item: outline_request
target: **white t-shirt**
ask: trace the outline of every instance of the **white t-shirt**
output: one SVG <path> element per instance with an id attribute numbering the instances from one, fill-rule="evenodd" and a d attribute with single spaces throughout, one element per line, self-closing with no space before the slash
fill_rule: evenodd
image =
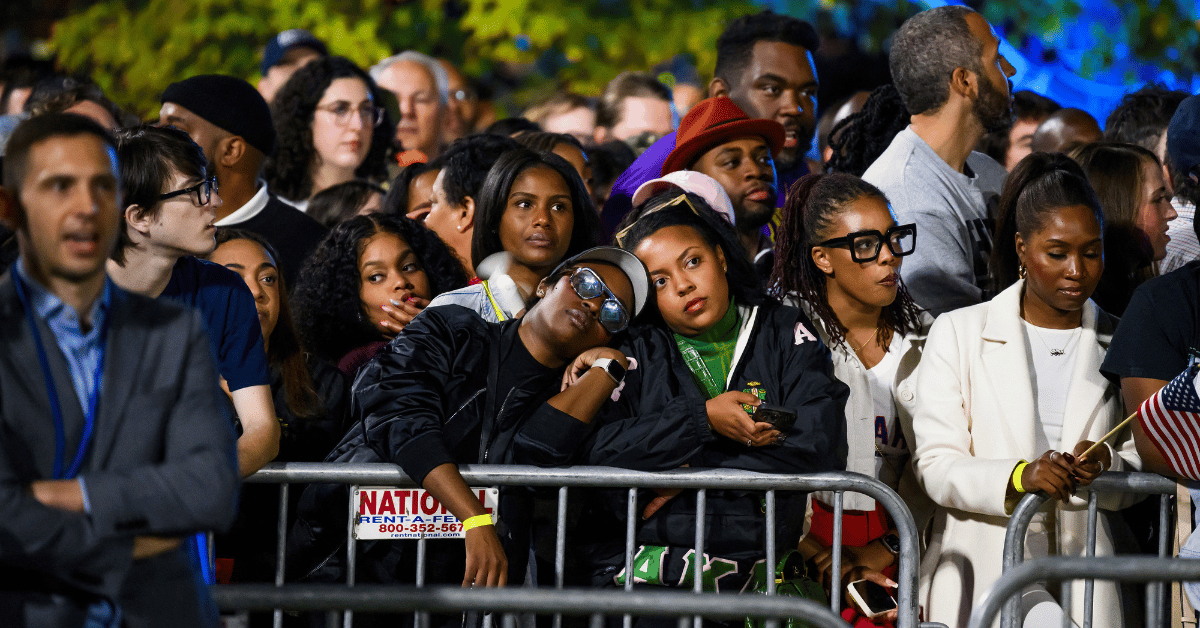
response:
<path id="1" fill-rule="evenodd" d="M 896 333 L 893 337 L 887 352 L 879 363 L 866 371 L 875 417 L 876 477 L 893 488 L 898 486 L 900 475 L 908 461 L 909 448 L 900 425 L 892 388 L 899 365 L 899 357 L 902 339 L 900 334 Z"/>
<path id="2" fill-rule="evenodd" d="M 1027 350 L 1031 358 L 1031 375 L 1036 402 L 1037 424 L 1040 428 L 1035 439 L 1035 455 L 1060 446 L 1066 403 L 1078 350 L 1078 341 L 1081 334 L 1081 328 L 1061 330 L 1037 327 L 1023 320 Z"/>

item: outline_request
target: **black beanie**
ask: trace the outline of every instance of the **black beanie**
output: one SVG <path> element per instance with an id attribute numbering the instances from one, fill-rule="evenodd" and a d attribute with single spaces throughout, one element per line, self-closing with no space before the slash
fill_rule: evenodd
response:
<path id="1" fill-rule="evenodd" d="M 274 150 L 276 137 L 269 107 L 257 90 L 246 81 L 230 76 L 210 74 L 195 76 L 169 85 L 161 96 L 161 103 L 171 102 L 184 107 L 210 123 L 234 135 L 240 136 L 265 155 L 271 155 Z"/>

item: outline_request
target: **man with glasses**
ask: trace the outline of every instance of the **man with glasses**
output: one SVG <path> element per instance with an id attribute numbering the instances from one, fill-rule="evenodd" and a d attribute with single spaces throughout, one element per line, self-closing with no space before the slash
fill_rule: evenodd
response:
<path id="1" fill-rule="evenodd" d="M 538 300 L 522 318 L 491 324 L 474 312 L 458 306 L 429 307 L 360 372 L 353 391 L 352 412 L 363 428 L 353 430 L 326 461 L 394 462 L 465 525 L 465 546 L 455 541 L 434 541 L 428 553 L 427 582 L 485 586 L 523 582 L 528 548 L 527 512 L 517 491 L 502 490 L 498 516 L 505 523 L 498 528 L 458 472 L 457 464 L 511 463 L 511 444 L 516 431 L 533 411 L 547 401 L 560 408 L 599 406 L 621 382 L 629 362 L 618 351 L 604 347 L 644 308 L 650 289 L 645 267 L 632 254 L 612 247 L 596 247 L 567 260 L 537 286 Z M 308 545 L 298 569 L 320 564 L 344 575 L 340 552 L 334 550 L 344 539 L 346 487 L 314 486 L 304 492 L 294 544 Z M 359 557 L 359 570 L 390 582 L 411 577 L 412 572 L 397 567 L 384 578 L 376 565 L 393 565 L 416 548 L 410 544 L 393 543 L 382 557 L 369 551 Z M 578 384 L 563 389 L 564 368 Z"/>
<path id="2" fill-rule="evenodd" d="M 0 624 L 7 626 L 213 626 L 218 621 L 207 589 L 197 586 L 178 538 L 192 531 L 226 527 L 232 522 L 238 482 L 233 457 L 233 439 L 200 317 L 193 311 L 130 294 L 109 282 L 104 267 L 122 229 L 122 202 L 113 137 L 92 120 L 73 114 L 44 114 L 21 123 L 9 141 L 0 201 L 3 219 L 17 231 L 20 259 L 0 281 L 0 431 L 4 434 L 0 470 L 0 539 Z"/>
<path id="3" fill-rule="evenodd" d="M 241 430 L 238 442 L 238 464 L 243 476 L 252 474 L 277 455 L 280 435 L 269 386 L 271 381 L 255 301 L 240 275 L 221 266 L 197 259 L 215 249 L 215 216 L 222 203 L 214 179 L 207 173 L 202 149 L 179 129 L 142 126 L 119 131 L 116 150 L 121 164 L 121 184 L 124 200 L 124 218 L 116 249 L 107 267 L 111 278 L 122 288 L 147 297 L 173 301 L 201 311 L 220 372 L 227 386 Z"/>
<path id="4" fill-rule="evenodd" d="M 172 84 L 162 93 L 159 124 L 173 126 L 187 133 L 203 150 L 211 172 L 219 183 L 222 203 L 216 210 L 215 226 L 239 228 L 258 234 L 268 241 L 279 255 L 278 265 L 289 288 L 296 285 L 297 275 L 304 261 L 329 230 L 313 218 L 271 194 L 261 176 L 264 159 L 275 150 L 275 133 L 270 111 L 262 97 L 249 83 L 234 77 L 219 75 L 199 75 Z M 366 114 L 372 120 L 383 111 L 372 106 Z"/>

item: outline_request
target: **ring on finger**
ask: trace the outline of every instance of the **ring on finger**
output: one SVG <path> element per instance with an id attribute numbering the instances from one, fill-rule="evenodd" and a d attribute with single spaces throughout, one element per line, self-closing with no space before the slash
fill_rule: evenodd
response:
<path id="1" fill-rule="evenodd" d="M 746 446 L 749 447 L 753 446 L 752 445 L 752 438 L 748 438 L 746 442 Z"/>

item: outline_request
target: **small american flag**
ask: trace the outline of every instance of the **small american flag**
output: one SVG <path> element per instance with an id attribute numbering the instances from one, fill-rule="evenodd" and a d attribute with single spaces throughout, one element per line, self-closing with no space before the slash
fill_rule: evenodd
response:
<path id="1" fill-rule="evenodd" d="M 1200 365 L 1192 365 L 1144 402 L 1136 413 L 1145 433 L 1160 451 L 1166 461 L 1178 476 L 1200 481 L 1200 397 L 1197 393 L 1195 382 Z"/>

